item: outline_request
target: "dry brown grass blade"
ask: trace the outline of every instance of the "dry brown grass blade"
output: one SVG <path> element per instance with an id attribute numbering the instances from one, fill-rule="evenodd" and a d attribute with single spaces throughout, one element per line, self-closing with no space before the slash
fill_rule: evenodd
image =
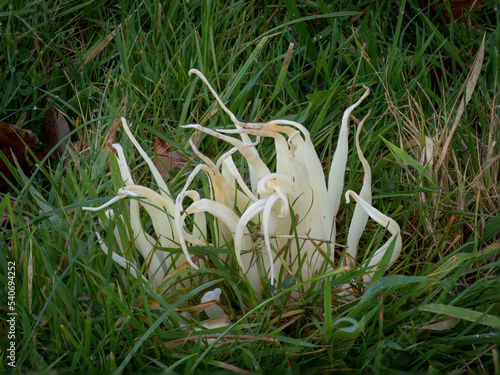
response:
<path id="1" fill-rule="evenodd" d="M 202 303 L 195 306 L 191 306 L 184 308 L 177 308 L 176 311 L 181 312 L 199 312 L 205 310 L 206 308 L 216 304 L 218 304 L 218 302 L 216 301 L 209 301 L 211 302 Z"/>
<path id="2" fill-rule="evenodd" d="M 203 326 L 204 326 L 208 329 L 209 329 L 213 326 L 216 326 L 225 323 L 232 323 L 232 317 L 228 315 L 227 315 L 216 319 L 208 321 L 202 322 Z"/>
<path id="3" fill-rule="evenodd" d="M 446 316 L 435 319 L 435 323 L 419 326 L 413 326 L 405 325 L 400 328 L 422 330 L 439 331 L 453 329 L 460 321 L 460 319 L 452 316 Z"/>
<path id="4" fill-rule="evenodd" d="M 300 309 L 296 310 L 288 311 L 272 319 L 270 322 L 271 325 L 274 325 L 279 322 L 283 319 L 285 319 L 289 317 L 293 317 L 300 316 L 305 313 L 305 310 L 303 309 Z"/>
<path id="5" fill-rule="evenodd" d="M 218 339 L 220 336 L 220 334 L 195 334 L 197 335 L 192 335 L 184 338 L 176 339 L 164 343 L 165 348 L 172 348 L 181 345 L 185 342 L 190 341 L 197 341 L 201 336 L 203 340 L 210 339 Z M 231 339 L 239 341 L 250 341 L 254 340 L 257 341 L 261 341 L 280 344 L 279 340 L 275 338 L 269 337 L 250 336 L 244 335 L 224 335 L 223 338 L 226 339 Z M 195 332 L 200 332 L 199 330 Z"/>
<path id="6" fill-rule="evenodd" d="M 162 7 L 161 3 L 158 3 L 158 9 L 157 24 L 158 24 L 156 28 L 156 36 L 158 36 L 160 32 L 161 24 L 162 17 L 161 19 L 162 11 Z"/>
<path id="7" fill-rule="evenodd" d="M 21 127 L 22 127 L 21 125 L 23 124 L 27 116 L 27 112 L 23 112 L 18 119 L 15 124 L 16 126 Z"/>
<path id="8" fill-rule="evenodd" d="M 120 119 L 123 114 L 125 108 L 125 104 L 120 110 L 117 116 L 114 120 L 106 135 L 106 137 L 102 147 L 103 150 L 108 148 L 113 144 L 115 143 L 116 139 L 116 133 L 121 123 Z"/>
<path id="9" fill-rule="evenodd" d="M 123 24 L 119 24 L 117 27 L 100 42 L 95 44 L 91 49 L 91 51 L 85 60 L 84 59 L 83 65 L 86 65 L 91 61 L 113 40 L 116 35 L 116 29 L 120 30 Z M 125 22 L 126 22 L 132 17 L 133 13 L 131 13 Z M 143 2 L 141 2 L 141 3 L 137 8 L 138 10 L 142 6 Z"/>
<path id="10" fill-rule="evenodd" d="M 232 372 L 237 374 L 246 375 L 254 375 L 255 373 L 238 367 L 227 363 L 221 362 L 215 362 L 213 363 L 217 365 L 224 369 Z"/>
<path id="11" fill-rule="evenodd" d="M 117 29 L 121 28 L 121 24 L 120 24 L 109 34 L 100 42 L 96 44 L 92 47 L 91 51 L 85 60 L 84 59 L 83 65 L 86 65 L 94 59 L 114 38 L 116 34 L 116 29 Z"/>
<path id="12" fill-rule="evenodd" d="M 294 43 L 290 43 L 288 48 L 287 51 L 287 55 L 285 56 L 282 68 L 282 71 L 286 71 L 291 61 L 292 55 L 291 51 L 292 52 L 294 48 Z"/>
<path id="13" fill-rule="evenodd" d="M 467 79 L 465 95 L 462 99 L 458 108 L 454 122 L 443 147 L 439 158 L 436 164 L 435 169 L 436 173 L 440 169 L 445 159 L 448 152 L 448 149 L 455 131 L 462 116 L 466 106 L 470 100 L 478 79 L 482 66 L 484 57 L 485 41 L 486 34 L 484 34 L 483 38 L 470 72 Z"/>

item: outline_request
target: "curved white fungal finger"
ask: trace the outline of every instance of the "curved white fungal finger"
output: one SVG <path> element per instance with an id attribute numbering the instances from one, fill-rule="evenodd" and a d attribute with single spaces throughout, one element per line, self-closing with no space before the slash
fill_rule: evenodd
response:
<path id="1" fill-rule="evenodd" d="M 371 258 L 367 266 L 378 266 L 390 244 L 394 241 L 394 247 L 391 258 L 389 262 L 388 267 L 392 265 L 399 256 L 402 248 L 402 240 L 400 232 L 400 228 L 396 221 L 383 214 L 367 202 L 360 197 L 353 191 L 350 190 L 346 192 L 346 200 L 349 204 L 349 197 L 354 198 L 356 202 L 361 208 L 367 212 L 369 216 L 379 224 L 387 229 L 392 235 L 385 245 L 379 248 Z M 371 280 L 371 275 L 365 275 L 365 281 Z"/>
<path id="2" fill-rule="evenodd" d="M 335 151 L 330 168 L 328 180 L 328 195 L 332 205 L 331 209 L 334 216 L 336 216 L 339 208 L 344 182 L 345 171 L 347 159 L 348 149 L 349 119 L 350 115 L 355 108 L 359 106 L 364 99 L 369 95 L 370 91 L 367 87 L 364 86 L 365 92 L 360 99 L 348 108 L 344 113 L 336 150 Z"/>
<path id="3" fill-rule="evenodd" d="M 158 241 L 162 247 L 177 247 L 176 242 L 175 234 L 172 223 L 175 207 L 172 201 L 167 197 L 165 197 L 146 187 L 139 185 L 129 185 L 123 189 L 133 193 L 138 197 L 143 198 L 144 199 L 139 200 L 139 204 L 144 207 L 151 219 Z M 158 255 L 163 262 L 164 257 L 163 253 L 160 251 Z"/>
<path id="4" fill-rule="evenodd" d="M 196 238 L 203 239 L 207 239 L 207 225 L 206 218 L 204 212 L 198 212 L 194 214 L 193 227 L 192 235 Z M 190 198 L 195 202 L 201 200 L 200 196 L 198 192 L 193 190 L 186 191 L 186 196 Z"/>
<path id="5" fill-rule="evenodd" d="M 120 236 L 120 232 L 118 228 L 118 225 L 115 225 L 113 230 L 113 234 L 116 241 L 121 254 L 123 254 L 125 247 L 124 247 Z M 109 209 L 105 211 L 105 215 L 108 220 L 114 219 L 115 215 L 113 209 Z M 128 228 L 125 227 L 126 233 L 126 237 L 130 239 L 130 235 L 128 232 Z M 118 215 L 117 220 L 120 220 L 124 225 L 123 219 L 121 215 Z M 100 225 L 104 227 L 104 225 L 100 218 L 99 217 L 99 221 Z M 128 248 L 128 243 L 127 246 Z"/>
<path id="6" fill-rule="evenodd" d="M 226 170 L 230 172 L 230 174 L 234 177 L 240 188 L 247 196 L 249 198 L 254 202 L 258 200 L 258 199 L 247 186 L 237 168 L 232 158 L 228 157 L 228 158 L 224 159 L 223 164 L 225 166 Z"/>
<path id="7" fill-rule="evenodd" d="M 369 203 L 360 197 L 352 190 L 349 190 L 345 193 L 346 203 L 350 203 L 350 197 L 354 198 L 357 204 L 358 204 L 368 213 L 371 218 L 384 227 L 386 227 L 392 235 L 400 234 L 400 228 L 396 221 L 383 214 L 375 208 Z"/>
<path id="8" fill-rule="evenodd" d="M 275 203 L 280 199 L 277 195 L 273 195 L 267 201 L 263 211 L 262 220 L 262 227 L 264 236 L 265 244 L 266 249 L 268 254 L 270 267 L 269 274 L 270 282 L 272 286 L 274 283 L 274 262 L 273 255 L 270 242 L 270 234 L 269 230 L 270 224 L 270 220 L 272 209 Z"/>
<path id="9" fill-rule="evenodd" d="M 177 236 L 179 239 L 179 243 L 189 265 L 194 269 L 199 269 L 199 267 L 193 262 L 190 254 L 186 244 L 185 235 L 183 228 L 185 220 L 186 214 L 178 214 L 179 211 L 176 210 L 175 221 L 174 220 L 175 226 L 175 228 L 177 232 Z"/>
<path id="10" fill-rule="evenodd" d="M 223 102 L 219 96 L 212 87 L 206 78 L 199 70 L 195 69 L 191 69 L 188 73 L 190 75 L 193 73 L 197 75 L 208 87 L 225 113 L 229 115 L 232 121 L 236 126 L 237 128 L 243 126 L 259 128 L 261 124 L 252 124 L 246 123 L 239 121 L 233 113 L 225 106 Z M 259 157 L 257 150 L 252 145 L 249 138 L 247 134 L 240 134 L 241 138 L 244 144 L 248 146 L 250 151 L 255 157 Z M 254 165 L 250 164 L 249 168 L 252 190 L 256 190 L 256 176 L 257 172 Z"/>
<path id="11" fill-rule="evenodd" d="M 118 190 L 118 195 L 111 199 L 109 201 L 102 205 L 98 207 L 82 207 L 82 210 L 91 211 L 99 211 L 107 207 L 108 207 L 114 203 L 129 196 L 137 196 L 135 193 L 121 189 Z"/>
<path id="12" fill-rule="evenodd" d="M 281 202 L 281 206 L 280 213 L 278 216 L 280 219 L 284 218 L 288 216 L 290 212 L 289 209 L 289 205 L 287 195 L 285 195 L 284 189 L 282 189 L 277 185 L 273 183 L 269 183 L 270 187 L 274 190 L 274 194 L 271 196 L 277 196 Z"/>
<path id="13" fill-rule="evenodd" d="M 238 150 L 235 146 L 228 151 L 224 153 L 219 157 L 215 166 L 215 168 L 220 171 L 223 165 L 226 160 L 227 159 L 231 158 L 233 154 L 235 154 Z"/>
<path id="14" fill-rule="evenodd" d="M 115 252 L 112 251 L 112 260 L 126 270 L 128 270 L 133 277 L 137 279 L 139 273 L 135 265 L 121 256 Z M 102 251 L 107 255 L 109 251 L 107 246 L 104 243 L 99 234 L 100 233 L 96 233 L 98 239 L 98 243 Z M 149 281 L 142 275 L 141 275 L 144 281 L 147 282 Z"/>
<path id="15" fill-rule="evenodd" d="M 228 114 L 231 119 L 235 124 L 239 125 L 241 124 L 240 122 L 235 116 L 225 105 L 217 93 L 212 87 L 211 85 L 203 74 L 199 70 L 195 69 L 191 69 L 188 71 L 188 75 L 190 75 L 194 73 L 196 75 L 203 81 L 217 101 L 222 108 L 225 113 Z"/>
<path id="16" fill-rule="evenodd" d="M 198 269 L 198 267 L 192 260 L 185 241 L 184 238 L 184 220 L 186 214 L 182 214 L 183 210 L 184 211 L 182 203 L 187 191 L 189 186 L 194 178 L 205 166 L 203 165 L 198 165 L 190 174 L 185 185 L 182 190 L 176 198 L 174 214 L 174 223 L 177 237 L 183 252 L 186 257 L 186 259 L 190 266 L 195 269 Z"/>
<path id="17" fill-rule="evenodd" d="M 202 153 L 198 150 L 197 146 L 190 140 L 189 141 L 191 148 L 196 155 L 213 171 L 217 170 L 218 168 L 215 163 Z"/>
<path id="18" fill-rule="evenodd" d="M 222 220 L 232 233 L 235 233 L 237 225 L 239 218 L 229 207 L 218 202 L 209 199 L 203 198 L 194 202 L 186 209 L 186 213 L 190 214 L 200 212 L 205 212 L 210 214 Z"/>
<path id="19" fill-rule="evenodd" d="M 350 225 L 347 240 L 347 249 L 343 264 L 345 266 L 350 266 L 350 260 L 353 260 L 355 266 L 357 255 L 357 250 L 358 244 L 367 222 L 368 218 L 368 213 L 359 206 L 356 205 Z M 370 110 L 367 115 L 363 118 L 358 127 L 356 134 L 355 142 L 358 156 L 363 166 L 364 174 L 362 188 L 359 195 L 363 200 L 370 204 L 372 203 L 371 186 L 371 169 L 362 152 L 359 141 L 359 136 L 365 121 L 370 114 Z"/>
<path id="20" fill-rule="evenodd" d="M 234 242 L 235 254 L 239 265 L 244 274 L 248 271 L 249 267 L 242 260 L 241 255 L 244 233 L 248 231 L 247 226 L 248 222 L 259 213 L 264 210 L 267 200 L 268 199 L 262 199 L 258 201 L 253 203 L 243 214 L 237 223 L 236 229 L 234 237 Z"/>
<path id="21" fill-rule="evenodd" d="M 157 193 L 153 190 L 149 188 L 145 187 L 141 185 L 128 185 L 122 190 L 129 192 L 131 196 L 138 197 L 142 197 L 153 200 L 158 205 L 165 208 L 170 214 L 173 214 L 175 207 L 175 203 L 168 197 L 163 196 Z"/>
<path id="22" fill-rule="evenodd" d="M 130 185 L 134 184 L 133 178 L 132 178 L 131 174 L 130 169 L 126 161 L 126 160 L 122 146 L 119 144 L 112 144 L 112 147 L 116 150 L 117 154 L 117 158 L 119 166 L 122 179 L 125 185 Z"/>
<path id="23" fill-rule="evenodd" d="M 190 214 L 198 212 L 205 212 L 210 214 L 224 223 L 232 234 L 234 243 L 236 256 L 239 267 L 244 271 L 248 268 L 243 261 L 240 254 L 242 248 L 249 251 L 251 241 L 248 230 L 245 225 L 238 229 L 239 222 L 242 220 L 228 207 L 218 202 L 212 201 L 208 199 L 201 199 L 198 201 L 194 202 L 187 208 L 186 213 Z M 239 248 L 239 252 L 235 249 Z"/>
<path id="24" fill-rule="evenodd" d="M 276 173 L 270 173 L 259 180 L 257 191 L 260 195 L 269 196 L 275 193 L 275 187 L 279 186 L 280 188 L 284 189 L 293 190 L 295 184 L 292 179 L 285 175 Z"/>
<path id="25" fill-rule="evenodd" d="M 267 167 L 256 152 L 254 148 L 249 147 L 243 142 L 238 140 L 238 139 L 221 134 L 211 129 L 206 128 L 200 125 L 194 124 L 182 126 L 185 128 L 192 128 L 197 129 L 207 134 L 211 135 L 224 141 L 238 148 L 239 151 L 248 162 L 255 170 L 259 177 L 265 176 L 266 174 L 270 173 Z"/>
<path id="26" fill-rule="evenodd" d="M 161 191 L 162 195 L 164 194 L 169 197 L 171 197 L 171 194 L 163 178 L 152 161 L 140 145 L 133 135 L 125 118 L 121 116 L 121 121 L 125 132 L 130 140 L 138 151 L 144 160 L 147 164 L 153 176 Z"/>
<path id="27" fill-rule="evenodd" d="M 269 137 L 273 138 L 275 142 L 276 156 L 276 169 L 277 173 L 286 175 L 291 178 L 291 171 L 289 163 L 289 158 L 288 156 L 289 152 L 288 145 L 286 140 L 280 133 L 273 131 L 258 129 L 249 129 L 243 128 L 241 129 L 224 130 L 219 130 L 220 132 L 225 133 L 248 134 L 254 135 L 260 137 Z"/>
<path id="28" fill-rule="evenodd" d="M 155 287 L 160 283 L 163 278 L 163 272 L 161 272 L 162 267 L 162 263 L 156 251 L 155 245 L 157 241 L 144 231 L 141 221 L 140 215 L 139 202 L 136 200 L 131 200 L 129 204 L 130 226 L 132 230 L 132 239 L 136 247 L 145 259 L 146 264 L 149 264 L 148 275 L 151 281 L 151 285 Z"/>

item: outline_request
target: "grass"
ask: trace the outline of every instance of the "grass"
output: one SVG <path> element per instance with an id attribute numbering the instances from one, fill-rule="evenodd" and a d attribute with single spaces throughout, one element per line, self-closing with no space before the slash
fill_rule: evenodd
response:
<path id="1" fill-rule="evenodd" d="M 8 332 L 8 262 L 15 262 L 16 369 L 18 373 L 73 370 L 184 373 L 211 371 L 297 373 L 302 371 L 431 372 L 500 373 L 498 302 L 499 229 L 498 170 L 500 35 L 494 1 L 484 1 L 478 14 L 468 12 L 464 20 L 447 23 L 441 15 L 413 0 L 398 2 L 316 2 L 272 1 L 258 2 L 170 1 L 71 2 L 14 0 L 0 3 L 0 120 L 38 132 L 49 101 L 71 122 L 73 141 L 80 141 L 78 157 L 66 166 L 51 159 L 38 164 L 31 177 L 16 172 L 17 179 L 0 198 L 0 211 L 9 211 L 0 231 L 0 278 L 1 332 Z M 371 109 L 360 144 L 373 169 L 374 206 L 400 223 L 403 235 L 403 254 L 392 268 L 378 270 L 369 285 L 354 284 L 358 290 L 349 301 L 332 291 L 349 280 L 360 280 L 367 270 L 357 267 L 334 278 L 325 273 L 296 301 L 290 296 L 294 280 L 281 280 L 277 292 L 258 301 L 240 277 L 234 264 L 216 256 L 229 250 L 194 248 L 192 252 L 210 261 L 212 266 L 181 274 L 194 281 L 203 276 L 210 283 L 161 294 L 123 270 L 99 249 L 95 232 L 100 230 L 96 214 L 81 210 L 83 206 L 103 204 L 117 191 L 111 180 L 106 142 L 113 138 L 123 143 L 137 182 L 154 187 L 143 161 L 129 148 L 127 138 L 112 125 L 119 113 L 133 122 L 135 135 L 151 155 L 154 136 L 194 157 L 185 140 L 194 135 L 179 126 L 196 122 L 215 129 L 229 122 L 206 88 L 186 74 L 191 67 L 204 72 L 237 118 L 252 121 L 288 118 L 307 125 L 326 168 L 334 152 L 342 113 L 354 99 L 361 84 L 371 87 L 371 94 L 353 114 L 356 123 Z M 219 340 L 208 345 L 199 331 L 185 331 L 207 318 L 203 314 L 188 322 L 178 312 L 196 308 L 205 289 L 221 287 L 224 307 L 231 316 L 233 325 L 208 332 Z M 358 264 L 382 239 L 383 233 L 370 220 L 360 245 Z M 350 156 L 344 189 L 360 190 L 363 176 L 359 158 Z M 484 56 L 470 99 L 460 115 L 459 106 L 475 73 L 469 75 L 485 34 Z M 337 242 L 344 245 L 353 207 L 342 202 L 337 221 Z M 203 136 L 199 150 L 213 159 L 226 150 L 226 145 Z M 0 361 L 3 370 L 10 370 L 6 350 L 10 340 L 2 334 Z M 180 172 L 167 184 L 175 194 L 182 189 L 184 177 Z M 259 150 L 270 164 L 274 163 L 273 147 L 264 143 Z M 132 247 L 127 255 L 142 263 Z M 116 247 L 112 236 L 105 236 L 108 246 Z"/>

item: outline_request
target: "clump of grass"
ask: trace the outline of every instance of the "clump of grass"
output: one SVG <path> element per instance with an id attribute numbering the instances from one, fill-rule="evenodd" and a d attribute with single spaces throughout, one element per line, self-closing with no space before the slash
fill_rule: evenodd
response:
<path id="1" fill-rule="evenodd" d="M 77 159 L 68 166 L 39 164 L 31 176 L 21 176 L 1 198 L 0 211 L 8 210 L 0 232 L 1 306 L 6 306 L 7 261 L 16 262 L 16 365 L 23 371 L 94 369 L 105 370 L 193 372 L 220 369 L 259 372 L 305 368 L 319 371 L 344 368 L 383 371 L 469 370 L 481 373 L 498 371 L 497 331 L 498 297 L 498 174 L 498 14 L 486 0 L 479 14 L 470 13 L 471 22 L 447 23 L 413 0 L 392 6 L 393 2 L 334 3 L 330 8 L 321 2 L 298 5 L 290 1 L 263 6 L 258 2 L 224 4 L 223 2 L 173 1 L 168 8 L 159 2 L 123 2 L 113 8 L 103 1 L 63 7 L 52 1 L 29 3 L 18 1 L 0 4 L 1 32 L 0 120 L 37 130 L 44 113 L 43 98 L 51 99 L 66 115 L 82 145 Z M 258 303 L 232 263 L 219 261 L 227 250 L 192 247 L 189 252 L 204 258 L 214 266 L 203 271 L 209 285 L 181 287 L 163 295 L 112 262 L 98 247 L 98 224 L 80 207 L 105 203 L 118 187 L 109 180 L 107 140 L 122 141 L 135 181 L 156 189 L 143 164 L 121 133 L 113 129 L 112 123 L 119 114 L 135 120 L 134 135 L 147 152 L 153 135 L 195 157 L 184 145 L 191 134 L 179 126 L 191 119 L 213 130 L 229 120 L 211 100 L 206 88 L 190 83 L 186 71 L 196 66 L 210 77 L 223 101 L 238 118 L 251 123 L 280 117 L 305 124 L 326 170 L 336 147 L 338 128 L 343 111 L 356 99 L 353 87 L 361 83 L 370 86 L 372 93 L 359 112 L 372 111 L 359 138 L 363 154 L 372 162 L 374 203 L 381 212 L 391 212 L 403 231 L 403 257 L 390 269 L 381 266 L 363 292 L 360 282 L 352 282 L 356 298 L 348 300 L 333 292 L 342 284 L 361 279 L 367 270 L 357 266 L 334 279 L 320 274 L 299 301 L 289 297 L 293 289 L 302 287 L 286 280 Z M 201 298 L 206 290 L 222 286 L 221 304 L 234 323 L 230 327 L 198 332 L 192 330 L 206 320 L 205 312 L 188 321 L 180 312 L 202 311 Z M 460 117 L 456 110 L 485 32 L 484 62 L 468 104 Z M 369 221 L 357 260 L 359 265 L 376 249 L 385 233 Z M 352 156 L 347 161 L 349 188 L 358 192 L 362 185 L 362 165 Z M 213 159 L 227 151 L 227 145 L 204 137 L 199 144 L 199 151 Z M 343 205 L 336 216 L 339 229 L 352 220 L 352 209 Z M 273 146 L 262 144 L 259 151 L 272 167 L 275 162 Z M 168 183 L 174 194 L 181 192 L 183 177 L 181 172 Z M 456 118 L 458 123 L 443 159 L 440 155 Z M 126 256 L 143 265 L 132 245 Z M 339 230 L 336 242 L 345 243 L 347 232 Z M 183 279 L 197 281 L 192 272 L 185 269 Z M 116 241 L 108 235 L 106 245 L 116 249 Z M 2 369 L 9 369 L 3 352 L 0 358 Z M 0 315 L 0 326 L 6 327 L 6 314 Z M 430 71 L 441 70 L 442 80 Z M 126 213 L 123 202 L 116 208 Z M 147 274 L 147 264 L 138 271 Z"/>

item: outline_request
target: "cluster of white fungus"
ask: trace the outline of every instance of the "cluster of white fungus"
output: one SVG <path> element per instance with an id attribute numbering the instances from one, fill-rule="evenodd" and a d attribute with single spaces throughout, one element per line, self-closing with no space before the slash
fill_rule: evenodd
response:
<path id="1" fill-rule="evenodd" d="M 193 69 L 188 73 L 194 73 L 205 83 L 225 113 L 229 115 L 235 129 L 212 129 L 196 124 L 184 125 L 185 129 L 196 129 L 231 145 L 231 149 L 214 161 L 199 152 L 192 142 L 191 147 L 202 162 L 191 171 L 181 192 L 175 198 L 150 158 L 144 151 L 132 134 L 126 121 L 122 118 L 123 129 L 150 169 L 159 191 L 135 184 L 121 146 L 114 144 L 124 186 L 118 190 L 117 196 L 101 207 L 84 209 L 101 210 L 120 199 L 128 198 L 131 233 L 125 234 L 141 253 L 148 264 L 148 275 L 153 286 L 157 286 L 171 269 L 180 267 L 187 262 L 194 270 L 204 266 L 192 260 L 188 246 L 223 247 L 230 244 L 242 276 L 246 277 L 257 295 L 261 294 L 263 282 L 275 280 L 290 275 L 301 281 L 308 280 L 322 271 L 330 271 L 333 264 L 351 267 L 356 265 L 357 247 L 369 217 L 387 229 L 392 237 L 369 257 L 364 265 L 375 269 L 392 242 L 393 248 L 390 264 L 399 256 L 402 245 L 399 225 L 395 221 L 380 212 L 371 205 L 371 170 L 359 147 L 359 134 L 365 118 L 359 124 L 355 141 L 357 152 L 364 169 L 363 185 L 359 195 L 349 189 L 345 194 L 346 201 L 353 197 L 357 204 L 349 227 L 346 250 L 342 262 L 334 258 L 336 231 L 335 222 L 344 188 L 344 178 L 348 153 L 349 116 L 369 93 L 368 87 L 361 98 L 344 112 L 337 147 L 332 160 L 327 180 L 308 131 L 302 124 L 287 120 L 275 120 L 263 123 L 247 123 L 239 121 L 225 105 L 200 71 Z M 260 156 L 257 147 L 262 138 L 270 138 L 274 143 L 276 161 L 274 171 Z M 200 172 L 204 173 L 209 184 L 210 197 L 202 197 L 198 191 L 189 189 Z M 130 271 L 137 278 L 137 268 L 118 253 L 113 251 L 113 260 Z M 153 231 L 146 232 L 141 215 L 141 206 L 151 218 Z M 183 256 L 174 257 L 165 249 L 182 248 Z M 215 220 L 217 233 L 209 233 L 208 220 Z M 115 230 L 115 235 L 121 252 L 131 244 L 123 244 Z M 99 239 L 102 250 L 108 252 L 104 242 Z M 115 214 L 108 208 L 107 218 Z M 368 273 L 364 281 L 371 279 Z M 187 225 L 187 216 L 191 223 Z"/>

